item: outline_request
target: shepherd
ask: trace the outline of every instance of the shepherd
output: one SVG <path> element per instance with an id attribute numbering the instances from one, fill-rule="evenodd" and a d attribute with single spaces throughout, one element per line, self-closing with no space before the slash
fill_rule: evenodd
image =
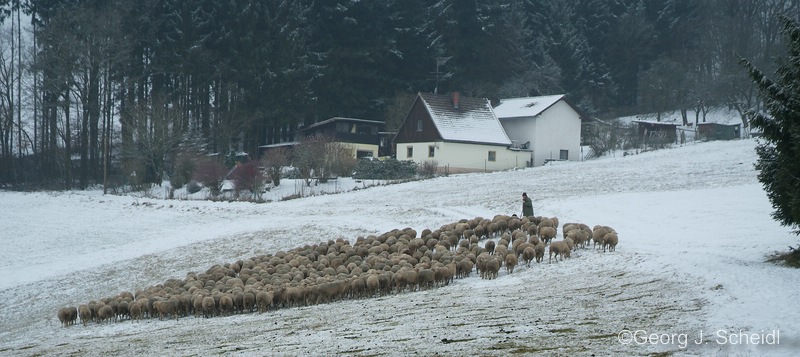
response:
<path id="1" fill-rule="evenodd" d="M 522 201 L 523 199 L 522 208 L 522 215 L 523 217 L 527 217 L 534 216 L 534 213 L 532 205 L 532 201 L 527 195 L 524 191 L 522 194 Z"/>

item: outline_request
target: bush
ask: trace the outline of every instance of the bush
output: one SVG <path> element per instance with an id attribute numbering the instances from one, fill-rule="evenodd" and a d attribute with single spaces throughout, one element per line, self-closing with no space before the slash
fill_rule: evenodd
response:
<path id="1" fill-rule="evenodd" d="M 181 154 L 177 156 L 173 174 L 170 177 L 170 183 L 172 188 L 179 189 L 189 182 L 191 179 L 195 169 L 197 159 L 190 156 Z"/>
<path id="2" fill-rule="evenodd" d="M 359 160 L 354 170 L 353 178 L 358 179 L 396 180 L 413 178 L 416 174 L 417 170 L 417 164 L 412 161 L 402 161 L 395 159 L 376 160 L 368 159 Z"/>
<path id="3" fill-rule="evenodd" d="M 269 150 L 265 152 L 263 157 L 261 160 L 261 165 L 265 167 L 267 176 L 275 187 L 279 187 L 283 172 L 283 168 L 290 163 L 290 154 L 287 148 L 283 147 L 269 149 Z"/>
<path id="4" fill-rule="evenodd" d="M 199 192 L 202 188 L 202 186 L 196 181 L 192 180 L 186 184 L 186 189 L 189 194 L 193 194 Z"/>
<path id="5" fill-rule="evenodd" d="M 193 179 L 201 183 L 211 190 L 212 194 L 216 195 L 220 192 L 222 183 L 228 170 L 226 168 L 220 161 L 215 158 L 208 157 L 198 160 L 194 174 Z"/>
<path id="6" fill-rule="evenodd" d="M 325 172 L 329 175 L 340 177 L 348 177 L 352 175 L 357 163 L 357 159 L 353 157 L 352 150 L 341 144 L 337 143 L 329 143 L 326 155 L 326 168 Z"/>
<path id="7" fill-rule="evenodd" d="M 234 182 L 237 193 L 242 190 L 248 190 L 253 194 L 255 198 L 259 198 L 263 187 L 263 175 L 259 169 L 257 163 L 252 160 L 238 165 L 231 175 L 231 178 Z"/>
<path id="8" fill-rule="evenodd" d="M 438 161 L 434 160 L 425 160 L 419 168 L 419 174 L 424 177 L 430 178 L 436 176 L 438 169 Z"/>

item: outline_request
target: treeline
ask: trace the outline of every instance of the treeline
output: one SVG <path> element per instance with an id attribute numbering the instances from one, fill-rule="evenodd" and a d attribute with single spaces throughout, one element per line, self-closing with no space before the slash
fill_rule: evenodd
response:
<path id="1" fill-rule="evenodd" d="M 465 95 L 498 98 L 563 93 L 587 112 L 601 117 L 679 109 L 701 113 L 713 106 L 728 105 L 741 111 L 758 106 L 753 85 L 737 61 L 743 57 L 769 74 L 783 47 L 778 15 L 797 18 L 800 6 L 795 0 L 395 0 L 381 1 L 165 0 L 0 0 L 4 25 L 0 43 L 0 185 L 41 185 L 69 189 L 107 181 L 108 176 L 129 177 L 135 172 L 143 182 L 158 182 L 175 168 L 174 157 L 180 147 L 231 158 L 239 151 L 257 155 L 259 146 L 293 138 L 295 128 L 335 116 L 343 116 L 386 121 L 389 130 L 400 124 L 415 93 L 461 91 Z"/>

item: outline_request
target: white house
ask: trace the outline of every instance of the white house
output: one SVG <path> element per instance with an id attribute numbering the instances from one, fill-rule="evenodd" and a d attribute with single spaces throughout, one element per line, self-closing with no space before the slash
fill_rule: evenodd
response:
<path id="1" fill-rule="evenodd" d="M 462 97 L 457 91 L 449 95 L 443 95 L 423 93 L 418 94 L 405 120 L 395 136 L 396 156 L 398 160 L 412 160 L 420 164 L 435 161 L 441 171 L 446 169 L 450 172 L 495 171 L 530 166 L 531 151 L 520 148 L 512 148 L 512 143 L 493 111 L 489 99 Z"/>
<path id="2" fill-rule="evenodd" d="M 533 166 L 539 166 L 551 160 L 562 160 L 581 161 L 580 145 L 582 116 L 577 108 L 567 101 L 564 95 L 551 95 L 546 96 L 504 99 L 493 109 L 505 132 L 516 147 L 524 148 L 532 151 Z"/>

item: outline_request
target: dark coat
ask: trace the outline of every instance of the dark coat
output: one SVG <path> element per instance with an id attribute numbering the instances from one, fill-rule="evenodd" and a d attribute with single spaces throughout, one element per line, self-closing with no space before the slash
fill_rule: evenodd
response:
<path id="1" fill-rule="evenodd" d="M 534 213 L 531 200 L 529 197 L 525 197 L 523 202 L 522 209 L 522 214 L 525 218 L 526 217 L 534 216 Z"/>

